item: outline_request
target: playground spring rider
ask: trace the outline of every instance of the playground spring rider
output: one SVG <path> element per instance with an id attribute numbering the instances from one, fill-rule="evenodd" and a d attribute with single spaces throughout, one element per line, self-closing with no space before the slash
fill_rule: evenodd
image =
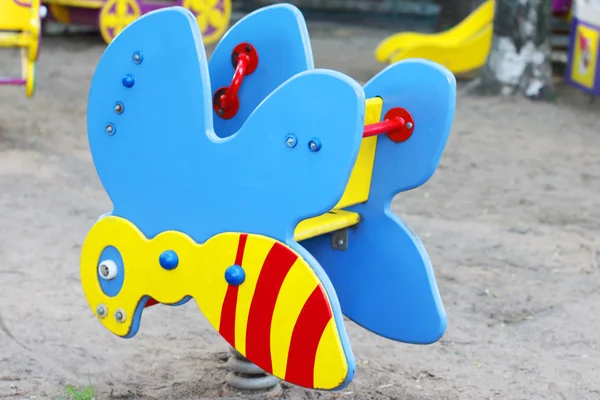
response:
<path id="1" fill-rule="evenodd" d="M 323 390 L 341 389 L 352 380 L 356 365 L 341 313 L 365 328 L 390 339 L 423 345 L 437 341 L 446 329 L 446 317 L 428 256 L 419 239 L 389 210 L 393 195 L 422 185 L 436 170 L 451 128 L 455 104 L 455 78 L 446 68 L 425 60 L 409 60 L 389 66 L 363 87 L 339 72 L 315 69 L 306 26 L 301 13 L 292 5 L 264 7 L 241 20 L 222 39 L 208 65 L 197 24 L 190 12 L 178 6 L 153 12 L 133 22 L 108 47 L 100 61 L 91 84 L 88 111 L 88 133 L 95 167 L 115 209 L 99 219 L 90 230 L 82 249 L 81 278 L 87 300 L 101 324 L 120 337 L 130 338 L 137 333 L 144 308 L 156 304 L 180 305 L 193 297 L 212 326 L 242 355 L 267 372 L 296 385 Z"/>
<path id="2" fill-rule="evenodd" d="M 0 76 L 0 85 L 16 85 L 25 86 L 27 97 L 34 95 L 36 74 L 36 63 L 38 58 L 41 33 L 41 19 L 45 12 L 45 8 L 40 6 L 40 0 L 21 1 L 19 0 L 0 0 L 0 47 L 15 47 L 21 49 L 21 68 L 22 72 L 20 77 L 4 77 Z"/>

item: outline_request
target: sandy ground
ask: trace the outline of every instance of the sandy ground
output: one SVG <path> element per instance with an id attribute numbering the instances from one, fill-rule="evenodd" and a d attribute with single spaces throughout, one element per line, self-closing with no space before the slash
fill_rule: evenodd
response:
<path id="1" fill-rule="evenodd" d="M 480 99 L 459 95 L 456 121 L 439 169 L 427 185 L 397 197 L 394 208 L 422 238 L 430 253 L 449 318 L 448 332 L 438 344 L 422 347 L 395 343 L 378 337 L 349 322 L 349 331 L 358 362 L 356 378 L 346 390 L 337 394 L 309 392 L 286 386 L 283 398 L 290 399 L 489 399 L 600 400 L 600 237 L 600 130 L 599 107 L 574 90 L 561 86 L 557 104 L 539 104 L 517 99 Z M 0 88 L 0 384 L 0 399 L 62 398 L 65 384 L 94 384 L 98 399 L 206 399 L 219 397 L 226 372 L 226 346 L 192 302 L 184 307 L 155 307 L 146 311 L 143 326 L 136 338 L 123 341 L 102 328 L 88 308 L 79 283 L 78 262 L 82 241 L 95 219 L 111 208 L 94 170 L 88 148 L 85 123 L 87 91 L 96 64 L 104 47 L 97 37 L 45 38 L 39 69 L 38 93 L 33 100 L 26 100 L 20 88 Z M 376 43 L 388 32 L 319 24 L 310 26 L 318 66 L 336 69 L 364 82 L 382 68 L 371 57 Z M 0 52 L 0 70 L 8 71 L 17 60 L 9 51 Z"/>

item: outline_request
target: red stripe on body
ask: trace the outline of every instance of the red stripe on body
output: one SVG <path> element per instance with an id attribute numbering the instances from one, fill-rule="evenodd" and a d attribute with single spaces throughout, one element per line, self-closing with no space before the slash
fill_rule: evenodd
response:
<path id="1" fill-rule="evenodd" d="M 235 330 L 236 310 L 239 286 L 229 285 L 222 305 L 220 322 L 219 327 L 219 332 L 223 337 L 231 346 L 235 347 Z M 242 266 L 244 252 L 248 234 L 241 234 L 239 238 L 238 246 L 235 261 L 235 265 Z"/>
<path id="2" fill-rule="evenodd" d="M 272 373 L 272 362 L 270 344 L 271 323 L 278 295 L 286 276 L 298 257 L 295 253 L 281 243 L 275 243 L 266 258 L 258 279 L 249 311 L 246 338 L 246 357 L 268 373 Z"/>
<path id="3" fill-rule="evenodd" d="M 292 334 L 288 356 L 285 380 L 304 387 L 310 388 L 314 388 L 314 368 L 318 346 L 324 331 L 328 323 L 332 317 L 332 312 L 330 308 L 328 300 L 324 291 L 319 284 L 312 293 L 304 305 L 296 323 Z"/>
<path id="4" fill-rule="evenodd" d="M 144 307 L 146 308 L 149 307 L 153 306 L 160 303 L 158 301 L 151 297 L 147 300 L 147 301 Z"/>

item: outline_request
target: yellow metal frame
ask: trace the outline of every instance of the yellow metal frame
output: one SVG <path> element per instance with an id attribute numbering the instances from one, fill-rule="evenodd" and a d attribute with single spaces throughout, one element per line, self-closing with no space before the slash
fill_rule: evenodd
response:
<path id="1" fill-rule="evenodd" d="M 60 6 L 68 7 L 87 8 L 98 9 L 102 7 L 105 2 L 104 0 L 45 0 L 44 3 L 51 6 L 53 5 Z"/>
<path id="2" fill-rule="evenodd" d="M 301 221 L 296 228 L 294 235 L 296 241 L 300 241 L 353 226 L 360 222 L 360 214 L 343 210 L 343 208 L 362 203 L 367 201 L 369 196 L 374 163 L 377 141 L 377 136 L 362 139 L 361 146 L 344 194 L 336 206 L 329 212 L 320 216 Z M 367 99 L 365 125 L 376 123 L 381 120 L 383 102 L 381 98 Z"/>
<path id="3" fill-rule="evenodd" d="M 40 18 L 40 0 L 32 0 L 28 7 L 18 4 L 12 0 L 0 0 L 0 47 L 14 47 L 22 49 L 22 78 L 26 80 L 26 95 L 29 97 L 33 95 L 35 88 L 35 78 L 36 64 L 39 46 L 39 36 L 41 27 Z"/>

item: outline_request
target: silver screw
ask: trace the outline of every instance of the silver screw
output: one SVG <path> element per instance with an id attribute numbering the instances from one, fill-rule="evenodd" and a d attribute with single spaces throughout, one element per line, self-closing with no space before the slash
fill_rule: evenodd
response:
<path id="1" fill-rule="evenodd" d="M 342 246 L 344 245 L 344 241 L 343 239 L 339 239 L 337 242 L 338 246 Z"/>
<path id="2" fill-rule="evenodd" d="M 311 150 L 316 150 L 317 146 L 316 142 L 312 141 L 311 141 L 309 145 Z"/>
<path id="3" fill-rule="evenodd" d="M 114 108 L 115 112 L 119 114 L 121 114 L 123 111 L 123 105 L 121 103 L 117 103 Z"/>
<path id="4" fill-rule="evenodd" d="M 286 138 L 286 145 L 291 148 L 295 147 L 297 143 L 297 139 L 292 135 L 288 135 Z"/>
<path id="5" fill-rule="evenodd" d="M 406 128 L 408 129 L 412 129 L 413 128 L 413 124 L 411 122 L 407 122 L 406 124 Z"/>
<path id="6" fill-rule="evenodd" d="M 112 124 L 108 124 L 105 129 L 106 133 L 109 135 L 113 135 L 115 131 L 115 129 L 113 125 Z"/>
<path id="7" fill-rule="evenodd" d="M 105 305 L 101 304 L 99 305 L 98 305 L 96 310 L 99 318 L 103 318 L 106 317 L 107 313 L 107 309 Z"/>
<path id="8" fill-rule="evenodd" d="M 134 63 L 138 64 L 141 63 L 142 59 L 141 54 L 137 52 L 135 54 L 134 52 L 133 59 Z"/>
<path id="9" fill-rule="evenodd" d="M 115 313 L 115 318 L 118 322 L 122 323 L 125 322 L 126 318 L 126 316 L 125 311 L 121 309 L 117 309 Z"/>

